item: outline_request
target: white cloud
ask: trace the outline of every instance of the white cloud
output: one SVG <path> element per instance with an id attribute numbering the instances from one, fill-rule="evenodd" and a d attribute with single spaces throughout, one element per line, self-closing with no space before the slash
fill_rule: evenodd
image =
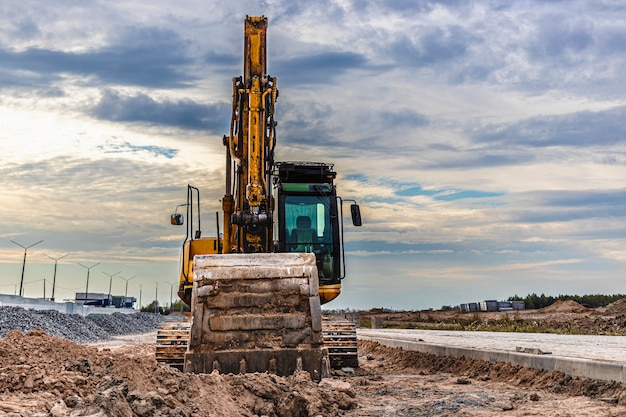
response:
<path id="1" fill-rule="evenodd" d="M 336 163 L 339 193 L 362 203 L 363 228 L 346 228 L 349 276 L 337 305 L 409 307 L 414 303 L 454 304 L 470 291 L 491 298 L 517 293 L 558 291 L 571 276 L 574 290 L 592 292 L 617 288 L 616 271 L 623 268 L 624 188 L 626 153 L 623 125 L 624 7 L 621 3 L 524 1 L 512 3 L 475 2 L 281 1 L 223 3 L 189 0 L 171 4 L 136 2 L 94 4 L 32 0 L 6 5 L 0 18 L 0 111 L 0 196 L 3 206 L 0 246 L 0 277 L 14 277 L 22 257 L 9 239 L 45 240 L 45 252 L 72 253 L 72 261 L 102 261 L 104 266 L 144 276 L 144 285 L 176 279 L 180 235 L 168 225 L 168 214 L 185 199 L 186 183 L 201 187 L 204 216 L 212 226 L 223 192 L 224 151 L 221 136 L 229 126 L 231 78 L 240 74 L 244 15 L 264 14 L 269 17 L 268 62 L 271 75 L 278 76 L 278 160 L 308 159 Z M 66 289 L 82 282 L 84 270 L 67 265 Z M 32 270 L 45 275 L 48 266 L 34 250 Z M 592 273 L 595 281 L 582 279 Z"/>

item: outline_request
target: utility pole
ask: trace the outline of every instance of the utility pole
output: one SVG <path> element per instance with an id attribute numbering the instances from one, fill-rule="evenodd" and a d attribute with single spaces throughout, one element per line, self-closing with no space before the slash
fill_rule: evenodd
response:
<path id="1" fill-rule="evenodd" d="M 121 271 L 119 271 L 113 274 L 109 274 L 105 272 L 101 272 L 104 274 L 110 277 L 109 291 L 108 295 L 107 304 L 110 306 L 112 303 L 112 297 L 111 293 L 112 289 L 112 280 L 113 276 L 114 276 L 121 273 Z"/>
<path id="2" fill-rule="evenodd" d="M 173 311 L 173 286 L 176 285 L 167 281 L 165 282 L 170 285 L 170 310 L 169 308 L 170 315 Z"/>
<path id="3" fill-rule="evenodd" d="M 46 254 L 43 255 L 55 261 L 53 278 L 52 289 L 51 301 L 55 301 L 55 289 L 56 281 L 57 263 L 59 260 L 69 255 L 69 253 L 67 254 L 62 256 L 58 258 L 53 258 Z"/>
<path id="4" fill-rule="evenodd" d="M 123 304 L 125 309 L 127 296 L 128 288 L 128 282 L 136 277 L 136 275 L 132 277 L 127 279 L 121 276 L 118 277 L 122 279 L 125 281 L 126 281 L 124 297 Z"/>
<path id="5" fill-rule="evenodd" d="M 20 287 L 20 297 L 23 297 L 23 286 L 24 280 L 25 264 L 26 260 L 27 250 L 28 249 L 44 241 L 42 240 L 41 240 L 26 247 L 12 240 L 11 241 L 11 242 L 23 248 L 24 250 L 23 264 L 21 276 Z"/>
<path id="6" fill-rule="evenodd" d="M 87 305 L 88 295 L 88 289 L 89 281 L 90 269 L 100 264 L 99 262 L 88 267 L 88 266 L 81 264 L 83 263 L 77 263 L 81 266 L 87 269 L 86 289 L 85 292 L 85 300 L 84 304 Z"/>
<path id="7" fill-rule="evenodd" d="M 157 313 L 158 313 L 158 285 L 159 285 L 158 281 L 154 283 L 156 284 L 155 288 L 155 303 L 154 312 Z"/>
<path id="8" fill-rule="evenodd" d="M 142 304 L 142 286 L 144 285 L 140 284 L 140 288 L 139 303 L 139 310 L 141 310 Z"/>

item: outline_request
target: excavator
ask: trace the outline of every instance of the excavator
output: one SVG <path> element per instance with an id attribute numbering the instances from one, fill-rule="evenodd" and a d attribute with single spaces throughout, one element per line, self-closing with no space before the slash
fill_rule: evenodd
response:
<path id="1" fill-rule="evenodd" d="M 268 19 L 264 16 L 247 16 L 244 25 L 244 56 L 243 75 L 232 79 L 232 111 L 229 133 L 223 137 L 226 157 L 225 193 L 222 199 L 223 234 L 217 212 L 217 237 L 202 237 L 200 221 L 200 191 L 188 184 L 186 205 L 187 231 L 182 247 L 178 296 L 192 308 L 189 320 L 165 323 L 158 329 L 156 356 L 159 362 L 177 367 L 185 372 L 210 373 L 216 370 L 226 373 L 268 372 L 283 376 L 306 370 L 315 381 L 329 375 L 330 368 L 358 367 L 355 325 L 347 321 L 326 320 L 322 316 L 321 306 L 336 298 L 341 293 L 341 282 L 345 275 L 345 260 L 343 248 L 343 201 L 350 202 L 350 215 L 354 226 L 362 225 L 359 205 L 353 200 L 344 200 L 338 196 L 334 182 L 336 175 L 333 164 L 318 162 L 275 162 L 276 126 L 274 111 L 278 96 L 277 79 L 266 73 L 266 38 Z M 175 212 L 171 217 L 172 225 L 183 225 L 185 215 Z"/>

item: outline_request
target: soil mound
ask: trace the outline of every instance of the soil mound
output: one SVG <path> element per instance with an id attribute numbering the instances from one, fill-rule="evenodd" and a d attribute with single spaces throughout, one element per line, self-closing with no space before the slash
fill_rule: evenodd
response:
<path id="1" fill-rule="evenodd" d="M 559 300 L 548 306 L 540 309 L 537 311 L 544 313 L 580 313 L 588 311 L 589 309 L 576 302 L 572 300 L 567 300 L 563 301 Z"/>
<path id="2" fill-rule="evenodd" d="M 616 301 L 608 305 L 602 310 L 603 314 L 607 315 L 616 316 L 626 315 L 626 297 Z"/>
<path id="3" fill-rule="evenodd" d="M 319 385 L 312 381 L 307 373 L 302 372 L 285 378 L 267 374 L 223 375 L 216 372 L 204 375 L 184 374 L 172 368 L 157 364 L 154 358 L 154 348 L 114 351 L 76 344 L 71 341 L 51 336 L 38 328 L 25 334 L 20 331 L 9 332 L 5 338 L 0 340 L 0 416 L 10 413 L 22 416 L 189 416 L 297 416 L 338 415 L 340 411 L 355 407 L 354 392 L 350 386 Z"/>
<path id="4" fill-rule="evenodd" d="M 404 351 L 400 348 L 388 348 L 371 341 L 359 341 L 359 348 L 360 352 L 373 358 L 385 358 L 383 367 L 385 372 L 392 373 L 396 372 L 436 374 L 442 372 L 465 376 L 469 378 L 503 382 L 513 385 L 541 389 L 556 393 L 572 395 L 582 395 L 592 397 L 613 396 L 621 398 L 622 402 L 626 397 L 626 392 L 622 384 L 615 382 L 609 382 L 570 376 L 558 371 L 547 371 L 516 366 L 506 363 L 499 362 L 493 363 L 461 357 L 457 358 L 437 356 L 431 354 L 409 351 Z"/>

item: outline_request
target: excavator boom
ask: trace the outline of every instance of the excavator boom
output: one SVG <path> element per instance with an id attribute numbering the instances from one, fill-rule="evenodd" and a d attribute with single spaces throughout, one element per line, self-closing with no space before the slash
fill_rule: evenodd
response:
<path id="1" fill-rule="evenodd" d="M 233 78 L 233 93 L 231 123 L 229 135 L 224 137 L 224 143 L 227 149 L 225 194 L 223 200 L 225 242 L 224 253 L 239 252 L 249 253 L 260 252 L 269 252 L 273 251 L 272 228 L 272 192 L 270 178 L 273 162 L 274 136 L 274 107 L 278 94 L 276 79 L 266 75 L 266 41 L 267 17 L 249 17 L 245 19 L 244 32 L 244 68 L 242 77 Z"/>

